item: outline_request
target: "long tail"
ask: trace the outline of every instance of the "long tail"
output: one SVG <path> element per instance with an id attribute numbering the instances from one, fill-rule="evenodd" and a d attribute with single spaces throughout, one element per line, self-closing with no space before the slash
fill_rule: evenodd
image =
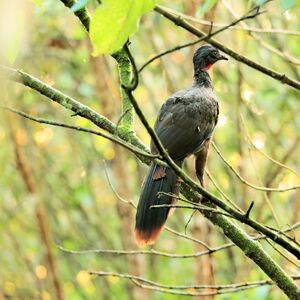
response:
<path id="1" fill-rule="evenodd" d="M 155 163 L 152 163 L 145 181 L 139 201 L 136 216 L 135 235 L 137 243 L 140 247 L 147 244 L 153 244 L 158 237 L 163 228 L 163 227 L 170 212 L 170 208 L 155 208 L 151 209 L 150 207 L 154 205 L 171 204 L 174 202 L 174 197 L 159 193 L 161 192 L 174 194 L 178 195 L 179 191 L 179 182 L 175 173 L 169 168 L 160 166 Z"/>

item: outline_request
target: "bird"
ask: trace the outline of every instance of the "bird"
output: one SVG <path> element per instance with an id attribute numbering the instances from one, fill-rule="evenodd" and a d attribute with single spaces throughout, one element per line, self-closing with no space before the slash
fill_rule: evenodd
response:
<path id="1" fill-rule="evenodd" d="M 191 155 L 195 155 L 195 164 L 196 174 L 202 187 L 203 185 L 203 175 L 208 153 L 209 144 L 218 119 L 219 111 L 218 101 L 213 88 L 211 79 L 208 71 L 214 63 L 220 60 L 229 60 L 226 56 L 220 53 L 219 50 L 209 44 L 205 44 L 196 50 L 193 56 L 194 77 L 193 84 L 189 88 L 177 91 L 166 100 L 161 107 L 156 121 L 154 126 L 154 130 L 167 152 L 177 165 L 181 167 L 184 160 Z M 165 204 L 170 205 L 176 202 L 180 187 L 181 181 L 175 173 L 170 167 L 160 165 L 155 162 L 152 162 L 143 185 L 137 208 L 135 228 L 135 238 L 138 245 L 141 246 L 154 244 L 161 232 L 168 217 L 172 212 L 171 207 L 157 208 L 151 208 L 151 206 Z M 152 154 L 159 154 L 152 140 L 150 146 Z"/>

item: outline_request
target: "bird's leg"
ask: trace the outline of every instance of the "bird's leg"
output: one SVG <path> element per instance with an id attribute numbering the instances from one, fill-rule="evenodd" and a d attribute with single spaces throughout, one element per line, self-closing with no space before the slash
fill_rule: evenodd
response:
<path id="1" fill-rule="evenodd" d="M 205 144 L 201 151 L 195 154 L 195 168 L 197 177 L 202 187 L 204 187 L 204 171 L 207 159 L 210 142 L 210 140 L 208 140 Z"/>

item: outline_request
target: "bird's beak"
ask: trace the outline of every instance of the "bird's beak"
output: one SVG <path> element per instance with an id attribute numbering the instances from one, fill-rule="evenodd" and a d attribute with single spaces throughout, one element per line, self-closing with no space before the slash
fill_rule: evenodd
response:
<path id="1" fill-rule="evenodd" d="M 224 55 L 220 55 L 218 59 L 219 60 L 228 60 L 228 57 Z"/>

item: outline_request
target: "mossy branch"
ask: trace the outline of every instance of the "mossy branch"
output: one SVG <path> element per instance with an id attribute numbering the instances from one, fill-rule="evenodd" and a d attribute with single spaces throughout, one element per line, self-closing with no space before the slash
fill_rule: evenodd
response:
<path id="1" fill-rule="evenodd" d="M 122 118 L 120 124 L 120 129 L 132 134 L 134 133 L 133 122 L 134 124 L 134 110 L 130 101 L 126 93 L 122 87 L 122 85 L 129 85 L 131 81 L 132 76 L 132 72 L 131 63 L 125 48 L 124 48 L 119 51 L 113 54 L 112 57 L 116 60 L 119 72 L 120 82 L 121 82 L 120 89 L 122 101 Z"/>
<path id="2" fill-rule="evenodd" d="M 121 138 L 126 141 L 130 141 L 133 145 L 137 146 L 144 151 L 149 152 L 148 148 L 143 144 L 141 140 L 134 135 L 128 133 L 123 130 L 117 130 L 117 126 L 112 122 L 104 116 L 95 111 L 91 108 L 81 103 L 69 96 L 46 84 L 35 77 L 22 71 L 2 66 L 0 66 L 0 75 L 4 77 L 14 81 L 22 84 L 36 91 L 45 96 L 49 99 L 56 102 L 67 109 L 74 112 L 73 116 L 79 116 L 84 118 L 90 121 L 100 128 L 114 135 L 117 134 Z"/>
<path id="3" fill-rule="evenodd" d="M 120 89 L 121 96 L 122 102 L 122 118 L 118 127 L 118 131 L 123 135 L 127 135 L 128 140 L 136 140 L 136 136 L 133 128 L 134 118 L 134 111 L 130 101 L 122 87 L 122 84 L 129 85 L 132 75 L 132 71 L 130 59 L 126 50 L 126 44 L 122 49 L 111 55 L 116 60 L 119 72 L 120 82 L 121 82 Z M 89 32 L 90 18 L 87 9 L 84 7 L 74 13 L 79 19 L 85 28 L 87 32 Z M 76 2 L 75 0 L 60 0 L 66 7 L 71 8 Z"/>

